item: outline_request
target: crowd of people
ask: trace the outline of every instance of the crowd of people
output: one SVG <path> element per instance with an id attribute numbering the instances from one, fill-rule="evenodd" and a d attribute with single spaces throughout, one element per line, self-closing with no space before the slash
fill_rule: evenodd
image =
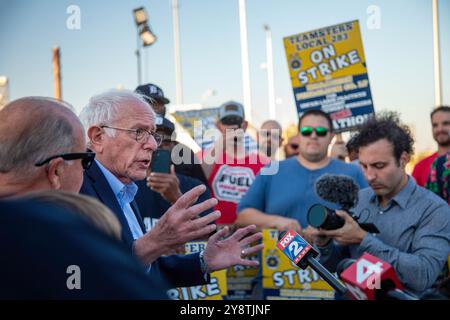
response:
<path id="1" fill-rule="evenodd" d="M 160 87 L 146 83 L 134 91 L 112 90 L 93 96 L 77 117 L 71 104 L 46 97 L 26 97 L 10 102 L 0 112 L 0 243 L 8 257 L 8 263 L 0 265 L 0 298 L 86 298 L 167 299 L 166 291 L 170 288 L 207 284 L 212 272 L 237 265 L 258 267 L 259 262 L 248 257 L 263 250 L 261 229 L 295 230 L 320 251 L 320 260 L 332 273 L 343 258 L 359 258 L 365 251 L 391 264 L 406 289 L 420 297 L 433 289 L 444 297 L 448 292 L 448 259 L 450 251 L 450 107 L 442 106 L 431 111 L 431 120 L 438 151 L 417 164 L 411 177 L 405 169 L 413 152 L 413 137 L 395 114 L 374 115 L 354 133 L 346 144 L 335 136 L 331 116 L 320 110 L 308 110 L 299 116 L 298 134 L 283 138 L 281 125 L 273 119 L 264 122 L 259 131 L 256 150 L 248 150 L 244 139 L 248 124 L 242 104 L 235 101 L 224 102 L 218 110 L 216 125 L 220 135 L 212 147 L 196 154 L 187 146 L 177 142 L 175 124 L 168 118 L 166 105 L 170 102 Z M 375 224 L 380 231 L 377 235 L 367 232 L 338 204 L 325 201 L 315 193 L 315 183 L 323 174 L 344 175 L 353 179 L 360 189 L 353 214 L 366 222 Z M 310 206 L 320 204 L 334 210 L 346 223 L 336 230 L 315 229 L 308 224 L 307 214 Z M 207 242 L 205 249 L 197 253 L 184 254 L 184 244 L 195 239 Z M 82 270 L 82 291 L 75 282 L 69 286 L 70 270 Z M 261 299 L 261 280 L 254 283 L 254 299 Z M 167 165 L 155 165 L 155 159 L 170 155 Z M 285 160 L 277 158 L 282 149 Z"/>

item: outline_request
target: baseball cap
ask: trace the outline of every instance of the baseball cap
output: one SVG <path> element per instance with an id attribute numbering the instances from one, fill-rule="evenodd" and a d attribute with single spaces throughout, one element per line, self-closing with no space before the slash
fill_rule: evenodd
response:
<path id="1" fill-rule="evenodd" d="M 234 101 L 229 101 L 222 104 L 219 109 L 219 119 L 223 124 L 227 124 L 231 125 L 236 124 L 242 124 L 245 118 L 244 108 L 242 104 Z"/>
<path id="2" fill-rule="evenodd" d="M 156 117 L 155 123 L 157 127 L 157 130 L 161 130 L 170 135 L 175 131 L 175 124 L 166 118 L 158 115 Z"/>
<path id="3" fill-rule="evenodd" d="M 163 104 L 167 104 L 171 101 L 165 97 L 164 94 L 163 90 L 161 88 L 154 84 L 149 83 L 142 85 L 138 86 L 135 90 L 135 92 L 141 94 L 145 97 L 149 97 Z"/>

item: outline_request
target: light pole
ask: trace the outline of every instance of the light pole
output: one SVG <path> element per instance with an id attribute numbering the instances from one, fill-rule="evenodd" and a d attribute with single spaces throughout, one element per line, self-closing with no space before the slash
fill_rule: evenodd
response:
<path id="1" fill-rule="evenodd" d="M 179 10 L 178 0 L 173 0 L 172 3 L 173 27 L 174 39 L 175 61 L 176 86 L 176 103 L 179 105 L 183 104 L 182 78 L 181 67 L 180 38 L 179 21 L 179 17 L 178 8 Z"/>
<path id="2" fill-rule="evenodd" d="M 137 65 L 138 85 L 142 85 L 141 64 L 141 48 L 149 46 L 156 42 L 157 38 L 152 32 L 148 23 L 148 16 L 146 11 L 144 7 L 140 7 L 133 10 L 133 14 L 137 28 L 137 50 L 136 48 Z"/>
<path id="3" fill-rule="evenodd" d="M 270 119 L 276 119 L 275 92 L 274 85 L 275 87 L 274 76 L 273 53 L 272 39 L 272 35 L 270 27 L 268 25 L 264 25 L 264 28 L 266 36 L 266 61 L 268 81 L 268 87 L 269 109 L 269 115 Z"/>
<path id="4" fill-rule="evenodd" d="M 439 19 L 438 4 L 438 0 L 432 0 L 433 18 L 433 45 L 434 67 L 434 73 L 435 95 L 435 107 L 440 106 L 442 102 L 441 79 L 440 56 L 439 33 Z"/>
<path id="5" fill-rule="evenodd" d="M 243 78 L 243 91 L 244 101 L 245 117 L 248 122 L 252 123 L 252 112 L 251 93 L 250 76 L 249 63 L 248 44 L 247 33 L 246 10 L 246 4 L 245 0 L 239 0 L 240 31 L 241 49 L 242 74 Z"/>

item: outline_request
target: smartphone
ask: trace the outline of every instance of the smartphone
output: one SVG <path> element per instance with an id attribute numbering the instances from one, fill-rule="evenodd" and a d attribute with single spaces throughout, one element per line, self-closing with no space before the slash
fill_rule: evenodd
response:
<path id="1" fill-rule="evenodd" d="M 152 172 L 165 173 L 169 174 L 170 172 L 171 158 L 171 152 L 167 150 L 159 149 L 157 149 L 152 155 L 152 159 L 150 167 Z"/>

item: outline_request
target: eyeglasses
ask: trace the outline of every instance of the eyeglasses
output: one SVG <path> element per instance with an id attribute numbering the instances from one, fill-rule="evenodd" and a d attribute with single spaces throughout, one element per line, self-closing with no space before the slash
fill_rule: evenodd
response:
<path id="1" fill-rule="evenodd" d="M 305 126 L 300 129 L 300 132 L 302 136 L 311 136 L 312 132 L 315 131 L 317 136 L 320 137 L 324 137 L 327 135 L 328 131 L 328 129 L 323 127 L 315 127 Z"/>
<path id="2" fill-rule="evenodd" d="M 35 166 L 39 167 L 57 158 L 61 158 L 67 161 L 81 159 L 81 163 L 84 170 L 86 170 L 90 168 L 95 158 L 96 153 L 92 152 L 85 152 L 83 153 L 70 153 L 55 155 L 48 158 L 42 161 L 35 163 Z"/>
<path id="3" fill-rule="evenodd" d="M 121 128 L 117 127 L 113 127 L 105 125 L 104 125 L 100 127 L 102 128 L 106 128 L 125 131 L 134 132 L 135 134 L 135 140 L 139 143 L 147 143 L 149 140 L 150 136 L 153 136 L 158 146 L 160 145 L 162 141 L 162 137 L 159 133 L 151 132 L 141 128 L 133 129 Z"/>

